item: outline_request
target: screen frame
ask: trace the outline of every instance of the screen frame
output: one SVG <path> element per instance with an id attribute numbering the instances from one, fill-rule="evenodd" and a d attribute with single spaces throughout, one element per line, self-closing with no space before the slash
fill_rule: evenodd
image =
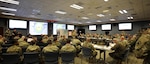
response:
<path id="1" fill-rule="evenodd" d="M 112 24 L 108 23 L 109 24 L 101 24 L 101 30 L 104 31 L 111 31 L 112 29 Z M 110 25 L 110 29 L 108 30 L 104 30 L 102 29 L 102 25 Z"/>
<path id="2" fill-rule="evenodd" d="M 52 34 L 54 35 L 57 35 L 57 28 L 56 30 L 56 34 L 54 34 L 54 24 L 61 24 L 63 23 L 53 23 L 53 28 L 52 26 L 53 30 Z M 67 24 L 64 24 L 65 26 L 65 31 L 67 29 L 67 25 L 66 27 Z"/>
<path id="3" fill-rule="evenodd" d="M 121 22 L 123 23 L 118 23 L 118 30 L 121 31 L 132 31 L 133 29 L 133 23 L 131 22 Z M 131 23 L 131 29 L 127 29 L 121 30 L 119 28 L 119 24 L 125 24 L 126 23 Z"/>
<path id="4" fill-rule="evenodd" d="M 8 22 L 8 28 L 11 29 L 21 29 L 25 30 L 28 29 L 28 21 L 24 20 L 16 19 L 9 19 Z M 21 21 L 26 22 L 26 28 L 21 28 L 17 27 L 13 28 L 10 27 L 10 20 L 17 20 L 19 23 Z"/>
<path id="5" fill-rule="evenodd" d="M 49 34 L 48 30 L 49 26 L 48 22 L 40 21 L 29 21 L 29 25 L 28 32 L 32 35 L 48 35 Z M 39 22 L 43 23 L 47 23 L 47 34 L 31 34 L 30 31 L 30 22 L 35 22 L 33 23 L 37 22 L 35 23 L 41 23 Z"/>
<path id="6" fill-rule="evenodd" d="M 88 30 L 92 31 L 96 31 L 97 29 L 97 25 L 88 25 Z M 94 30 L 90 30 L 90 26 L 96 26 L 96 29 Z"/>

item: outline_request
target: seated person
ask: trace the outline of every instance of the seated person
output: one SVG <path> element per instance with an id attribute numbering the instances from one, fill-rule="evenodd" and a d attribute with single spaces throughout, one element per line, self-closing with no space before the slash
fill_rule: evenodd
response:
<path id="1" fill-rule="evenodd" d="M 111 53 L 108 54 L 113 58 L 116 59 L 121 59 L 128 45 L 128 44 L 125 43 L 127 42 L 120 42 L 119 39 L 115 38 L 114 37 L 113 42 L 117 44 L 115 46 L 110 49 L 115 51 Z"/>
<path id="2" fill-rule="evenodd" d="M 49 39 L 47 35 L 45 35 L 44 37 L 43 35 L 42 42 L 43 43 L 47 43 L 47 42 Z"/>
<path id="3" fill-rule="evenodd" d="M 25 36 L 23 36 L 17 41 L 19 42 L 19 46 L 22 47 L 28 47 L 29 46 L 29 42 L 28 44 L 25 38 Z"/>
<path id="4" fill-rule="evenodd" d="M 55 37 L 52 44 L 57 46 L 57 47 L 61 48 L 61 46 L 60 41 L 59 43 L 56 37 Z"/>
<path id="5" fill-rule="evenodd" d="M 81 50 L 81 42 L 78 38 L 77 40 L 77 37 L 72 37 L 74 38 L 70 41 L 73 42 L 71 44 L 75 46 L 77 50 L 77 52 L 78 54 Z"/>
<path id="6" fill-rule="evenodd" d="M 35 40 L 32 40 L 29 46 L 27 47 L 26 52 L 40 52 L 41 50 L 39 46 L 37 45 L 36 44 Z"/>
<path id="7" fill-rule="evenodd" d="M 89 48 L 92 49 L 93 55 L 95 58 L 97 54 L 97 53 L 95 48 L 94 48 L 90 39 L 88 37 L 84 43 L 83 42 L 83 47 Z"/>
<path id="8" fill-rule="evenodd" d="M 61 48 L 60 52 L 76 52 L 76 48 L 72 45 L 70 44 L 71 40 L 69 39 L 67 39 L 67 43 Z"/>
<path id="9" fill-rule="evenodd" d="M 45 47 L 44 47 L 42 51 L 45 53 L 48 52 L 58 52 L 59 49 L 56 45 L 52 45 L 52 41 L 50 40 L 49 39 L 47 43 L 49 44 Z"/>
<path id="10" fill-rule="evenodd" d="M 13 45 L 11 46 L 7 49 L 7 53 L 17 53 L 21 54 L 22 52 L 22 51 L 21 47 L 17 46 L 20 44 L 18 44 L 18 40 L 14 39 L 15 40 L 12 40 Z"/>

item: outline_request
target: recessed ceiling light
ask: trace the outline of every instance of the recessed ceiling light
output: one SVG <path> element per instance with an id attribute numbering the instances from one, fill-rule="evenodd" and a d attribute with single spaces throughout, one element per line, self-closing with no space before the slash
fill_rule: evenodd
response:
<path id="1" fill-rule="evenodd" d="M 5 10 L 12 11 L 17 11 L 17 9 L 9 8 L 4 7 L 0 7 L 1 10 Z"/>
<path id="2" fill-rule="evenodd" d="M 110 0 L 104 0 L 106 2 Z"/>
<path id="3" fill-rule="evenodd" d="M 127 11 L 125 10 L 122 11 L 125 13 L 127 13 Z"/>
<path id="4" fill-rule="evenodd" d="M 11 13 L 2 12 L 1 14 L 8 15 L 15 16 L 15 14 Z"/>
<path id="5" fill-rule="evenodd" d="M 133 19 L 133 17 L 129 17 L 132 19 Z"/>
<path id="6" fill-rule="evenodd" d="M 102 17 L 106 16 L 102 14 L 97 14 L 97 16 Z"/>
<path id="7" fill-rule="evenodd" d="M 6 2 L 7 3 L 19 5 L 19 1 L 11 0 L 0 0 L 2 2 Z"/>
<path id="8" fill-rule="evenodd" d="M 87 17 L 80 17 L 83 19 L 90 19 Z"/>
<path id="9" fill-rule="evenodd" d="M 72 4 L 72 5 L 69 6 L 76 9 L 83 9 L 83 7 L 76 4 Z"/>
<path id="10" fill-rule="evenodd" d="M 110 19 L 110 21 L 117 21 L 114 19 Z"/>
<path id="11" fill-rule="evenodd" d="M 101 20 L 97 20 L 96 22 L 103 22 Z"/>
<path id="12" fill-rule="evenodd" d="M 127 11 L 125 10 L 119 10 L 120 13 L 123 14 L 127 13 Z"/>
<path id="13" fill-rule="evenodd" d="M 90 22 L 85 22 L 88 23 L 92 23 Z"/>
<path id="14" fill-rule="evenodd" d="M 67 12 L 61 11 L 55 11 L 55 13 L 62 14 L 67 14 Z"/>
<path id="15" fill-rule="evenodd" d="M 119 10 L 120 13 L 123 14 L 124 14 L 123 11 Z"/>
<path id="16" fill-rule="evenodd" d="M 109 10 L 103 10 L 104 14 L 106 12 L 109 12 Z"/>

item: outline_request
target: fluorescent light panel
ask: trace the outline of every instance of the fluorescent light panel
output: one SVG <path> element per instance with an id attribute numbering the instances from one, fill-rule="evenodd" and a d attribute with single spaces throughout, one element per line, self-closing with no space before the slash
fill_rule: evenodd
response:
<path id="1" fill-rule="evenodd" d="M 2 2 L 6 2 L 7 3 L 19 5 L 19 1 L 11 0 L 0 0 Z"/>
<path id="2" fill-rule="evenodd" d="M 109 0 L 104 0 L 106 2 Z"/>
<path id="3" fill-rule="evenodd" d="M 120 10 L 118 11 L 122 14 L 128 13 L 126 10 Z"/>
<path id="4" fill-rule="evenodd" d="M 0 7 L 1 10 L 5 10 L 12 11 L 17 11 L 17 9 L 9 8 L 4 7 Z"/>
<path id="5" fill-rule="evenodd" d="M 15 16 L 15 14 L 11 13 L 2 12 L 2 14 L 7 15 Z"/>
<path id="6" fill-rule="evenodd" d="M 110 21 L 115 21 L 115 19 L 110 19 Z"/>
<path id="7" fill-rule="evenodd" d="M 99 20 L 98 20 L 95 22 L 103 22 Z"/>
<path id="8" fill-rule="evenodd" d="M 70 7 L 77 9 L 83 9 L 83 7 L 75 4 L 71 4 L 73 5 L 70 5 Z"/>
<path id="9" fill-rule="evenodd" d="M 90 19 L 87 17 L 82 17 L 82 19 Z"/>
<path id="10" fill-rule="evenodd" d="M 97 16 L 102 17 L 106 16 L 102 14 L 97 14 Z"/>
<path id="11" fill-rule="evenodd" d="M 68 14 L 66 12 L 60 11 L 55 11 L 55 13 L 62 14 Z"/>

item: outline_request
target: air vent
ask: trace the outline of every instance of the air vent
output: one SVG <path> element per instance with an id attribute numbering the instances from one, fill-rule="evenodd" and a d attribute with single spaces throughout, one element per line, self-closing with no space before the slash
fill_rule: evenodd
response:
<path id="1" fill-rule="evenodd" d="M 107 7 L 107 9 L 112 9 L 112 7 Z"/>
<path id="2" fill-rule="evenodd" d="M 136 13 L 134 14 L 130 14 L 133 16 L 134 15 L 138 15 Z"/>

